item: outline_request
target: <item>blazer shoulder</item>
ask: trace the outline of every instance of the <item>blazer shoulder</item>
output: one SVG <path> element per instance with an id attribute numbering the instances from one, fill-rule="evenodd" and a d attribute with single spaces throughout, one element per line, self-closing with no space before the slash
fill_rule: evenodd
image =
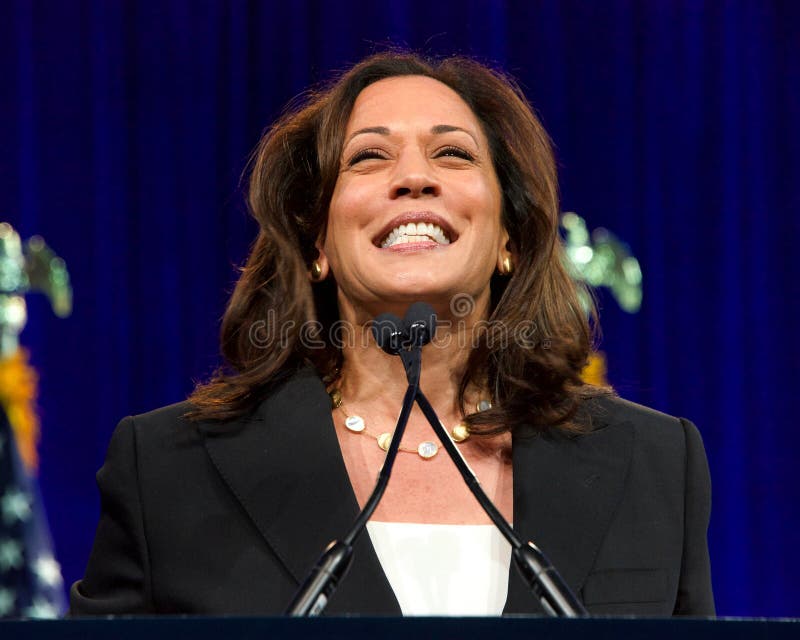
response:
<path id="1" fill-rule="evenodd" d="M 117 431 L 131 429 L 137 442 L 157 445 L 172 444 L 177 445 L 196 444 L 208 437 L 238 434 L 254 423 L 262 423 L 265 412 L 265 405 L 271 400 L 268 394 L 252 412 L 241 417 L 220 422 L 188 419 L 186 415 L 195 407 L 189 400 L 165 406 L 143 413 L 129 416 L 123 419 L 117 427 Z"/>
<path id="2" fill-rule="evenodd" d="M 633 429 L 638 444 L 657 443 L 662 446 L 666 443 L 672 443 L 675 447 L 683 448 L 687 432 L 696 431 L 694 425 L 689 421 L 622 398 L 616 395 L 605 395 L 587 401 L 586 407 L 592 432 L 607 428 L 624 428 Z"/>
<path id="3" fill-rule="evenodd" d="M 657 410 L 620 397 L 614 394 L 610 394 L 591 398 L 586 401 L 585 408 L 594 428 L 600 428 L 625 423 L 632 423 L 637 426 L 672 429 L 679 428 L 681 419 Z"/>
<path id="4" fill-rule="evenodd" d="M 159 425 L 173 425 L 179 422 L 186 423 L 191 423 L 183 417 L 192 409 L 193 405 L 188 401 L 184 401 L 157 408 L 147 412 L 130 416 L 131 419 L 138 424 L 152 425 L 156 427 Z"/>
<path id="5" fill-rule="evenodd" d="M 200 432 L 198 428 L 199 424 L 188 420 L 184 416 L 192 407 L 191 403 L 185 401 L 161 407 L 141 414 L 130 415 L 122 419 L 117 426 L 111 439 L 112 445 L 115 441 L 134 442 L 137 450 L 157 453 L 165 453 L 183 445 L 196 444 L 199 440 Z"/>

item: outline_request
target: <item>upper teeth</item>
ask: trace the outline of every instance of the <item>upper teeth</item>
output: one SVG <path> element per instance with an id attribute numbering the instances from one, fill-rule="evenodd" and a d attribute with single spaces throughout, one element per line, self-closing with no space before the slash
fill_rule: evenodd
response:
<path id="1" fill-rule="evenodd" d="M 404 224 L 395 228 L 388 234 L 381 244 L 381 248 L 387 248 L 400 243 L 417 242 L 428 240 L 432 240 L 439 244 L 448 245 L 450 241 L 441 228 L 436 224 L 421 222 Z"/>

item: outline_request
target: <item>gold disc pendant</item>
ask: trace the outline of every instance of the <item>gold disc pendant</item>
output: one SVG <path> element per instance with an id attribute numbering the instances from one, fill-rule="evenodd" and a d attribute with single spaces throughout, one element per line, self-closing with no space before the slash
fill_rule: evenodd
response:
<path id="1" fill-rule="evenodd" d="M 387 432 L 380 434 L 377 438 L 377 442 L 380 448 L 384 451 L 388 451 L 392 438 L 392 433 Z"/>
<path id="2" fill-rule="evenodd" d="M 453 428 L 451 433 L 451 437 L 455 442 L 459 443 L 464 441 L 468 438 L 470 434 L 467 427 L 464 423 L 460 423 Z"/>

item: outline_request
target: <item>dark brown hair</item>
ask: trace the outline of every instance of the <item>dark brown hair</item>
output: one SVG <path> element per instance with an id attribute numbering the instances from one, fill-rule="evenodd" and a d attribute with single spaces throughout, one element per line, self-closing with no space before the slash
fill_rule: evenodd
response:
<path id="1" fill-rule="evenodd" d="M 336 378 L 343 354 L 325 337 L 338 316 L 335 286 L 331 279 L 311 285 L 306 274 L 316 256 L 315 241 L 323 231 L 339 169 L 345 129 L 357 96 L 365 87 L 384 78 L 407 75 L 429 76 L 452 88 L 473 111 L 484 128 L 503 195 L 503 222 L 510 236 L 515 269 L 512 277 L 495 276 L 492 283 L 492 312 L 487 327 L 501 327 L 513 337 L 506 344 L 488 329 L 470 354 L 458 395 L 462 408 L 469 383 L 494 391 L 494 408 L 468 418 L 473 431 L 491 433 L 527 423 L 541 428 L 556 425 L 574 427 L 572 419 L 583 397 L 592 391 L 579 378 L 591 346 L 590 326 L 578 298 L 576 285 L 566 271 L 558 231 L 558 193 L 556 169 L 549 137 L 517 85 L 505 75 L 463 56 L 431 61 L 415 54 L 390 52 L 374 55 L 357 64 L 323 90 L 308 92 L 300 106 L 289 109 L 261 139 L 251 162 L 248 205 L 260 229 L 222 321 L 221 348 L 226 364 L 208 383 L 197 387 L 190 399 L 194 406 L 188 417 L 198 420 L 229 421 L 253 411 L 271 387 L 292 372 L 310 362 L 328 383 Z M 324 348 L 309 348 L 300 333 L 312 321 L 318 321 Z M 258 340 L 259 332 L 273 332 L 271 340 Z M 524 337 L 514 330 L 524 326 Z"/>

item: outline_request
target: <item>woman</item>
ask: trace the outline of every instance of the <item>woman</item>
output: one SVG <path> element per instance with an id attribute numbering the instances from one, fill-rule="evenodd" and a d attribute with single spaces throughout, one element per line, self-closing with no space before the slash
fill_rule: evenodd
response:
<path id="1" fill-rule="evenodd" d="M 434 305 L 441 323 L 434 342 L 423 349 L 422 388 L 490 497 L 523 538 L 539 544 L 591 612 L 652 615 L 713 614 L 706 534 L 709 511 L 709 478 L 702 444 L 694 425 L 618 399 L 610 391 L 584 385 L 579 378 L 590 348 L 590 329 L 563 264 L 557 230 L 557 181 L 549 139 L 519 90 L 508 79 L 472 61 L 455 58 L 436 63 L 408 54 L 379 54 L 356 65 L 327 90 L 310 96 L 304 106 L 286 114 L 261 141 L 252 166 L 249 205 L 261 228 L 223 320 L 222 347 L 228 366 L 184 403 L 121 421 L 98 476 L 103 511 L 85 577 L 71 588 L 72 613 L 281 613 L 325 545 L 347 531 L 373 487 L 406 385 L 400 361 L 382 352 L 369 337 L 370 319 L 386 311 L 401 315 L 417 299 Z M 328 606 L 327 613 L 400 614 L 495 614 L 542 611 L 509 565 L 509 551 L 470 494 L 417 408 L 410 418 L 388 490 L 356 548 L 352 568 Z"/>

